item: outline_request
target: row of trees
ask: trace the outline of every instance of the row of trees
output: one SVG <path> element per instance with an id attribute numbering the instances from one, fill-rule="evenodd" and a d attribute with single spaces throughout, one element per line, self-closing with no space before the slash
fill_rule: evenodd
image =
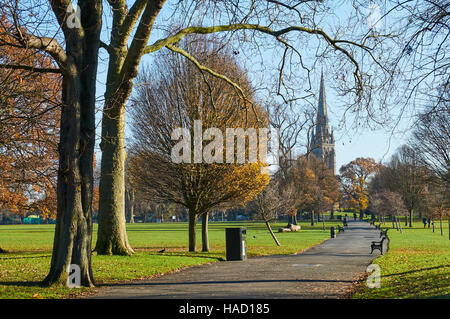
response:
<path id="1" fill-rule="evenodd" d="M 373 208 L 382 216 L 386 214 L 393 216 L 406 216 L 405 225 L 412 226 L 415 211 L 420 218 L 437 219 L 441 220 L 441 234 L 442 232 L 442 219 L 450 214 L 450 160 L 450 103 L 448 90 L 440 94 L 441 87 L 439 87 L 437 96 L 429 95 L 428 106 L 418 116 L 408 144 L 401 147 L 388 163 L 380 166 L 370 185 L 373 201 Z"/>
<path id="2" fill-rule="evenodd" d="M 386 215 L 390 216 L 394 219 L 398 216 L 405 216 L 405 225 L 412 227 L 413 219 L 415 215 L 421 218 L 439 219 L 440 220 L 450 215 L 449 184 L 437 175 L 427 166 L 422 154 L 408 145 L 404 145 L 392 157 L 388 163 L 381 165 L 369 185 L 371 197 L 371 209 L 375 211 L 383 221 Z"/>

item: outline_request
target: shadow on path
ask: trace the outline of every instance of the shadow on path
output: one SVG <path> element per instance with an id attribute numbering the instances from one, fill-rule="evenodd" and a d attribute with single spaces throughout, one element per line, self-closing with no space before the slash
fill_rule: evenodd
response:
<path id="1" fill-rule="evenodd" d="M 344 231 L 338 234 L 336 238 L 329 239 L 301 253 L 290 255 L 266 256 L 248 259 L 244 261 L 222 262 L 216 262 L 204 265 L 191 267 L 178 272 L 164 275 L 150 279 L 128 283 L 108 284 L 102 284 L 98 294 L 94 298 L 173 298 L 183 298 L 187 299 L 204 298 L 261 298 L 346 298 L 356 282 L 360 281 L 364 276 L 368 265 L 380 255 L 377 251 L 370 255 L 370 245 L 372 241 L 379 240 L 379 230 L 365 222 L 350 221 Z"/>

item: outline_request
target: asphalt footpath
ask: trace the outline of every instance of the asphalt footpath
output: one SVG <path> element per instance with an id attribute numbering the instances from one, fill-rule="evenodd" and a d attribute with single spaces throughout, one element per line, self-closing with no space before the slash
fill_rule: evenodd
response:
<path id="1" fill-rule="evenodd" d="M 347 298 L 357 282 L 363 277 L 369 264 L 381 254 L 377 249 L 370 255 L 370 245 L 372 241 L 379 241 L 379 231 L 366 222 L 350 221 L 344 231 L 318 245 L 298 254 L 292 255 L 281 255 L 250 258 L 244 261 L 224 261 L 191 267 L 181 271 L 161 276 L 156 278 L 123 284 L 116 284 L 101 287 L 96 295 L 89 298 L 148 299 L 160 298 L 169 299 L 212 299 L 267 298 L 271 299 L 284 298 Z"/>

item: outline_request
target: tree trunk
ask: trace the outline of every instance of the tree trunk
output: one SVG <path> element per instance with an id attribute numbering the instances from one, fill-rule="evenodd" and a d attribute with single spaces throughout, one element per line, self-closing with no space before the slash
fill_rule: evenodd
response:
<path id="1" fill-rule="evenodd" d="M 98 239 L 95 250 L 100 254 L 130 255 L 134 252 L 128 242 L 125 224 L 124 199 L 124 179 L 125 149 L 124 137 L 125 119 L 125 106 L 133 87 L 133 79 L 137 76 L 139 64 L 151 33 L 154 22 L 166 0 L 149 1 L 145 7 L 129 48 L 127 38 L 123 39 L 124 34 L 133 30 L 123 30 L 119 27 L 114 28 L 111 33 L 110 47 L 114 49 L 109 51 L 109 60 L 107 80 L 108 85 L 106 89 L 102 120 L 102 139 L 100 145 L 102 151 L 101 166 L 101 179 L 99 189 L 99 197 Z M 122 25 L 123 17 L 119 11 L 114 17 L 113 25 Z"/>
<path id="2" fill-rule="evenodd" d="M 197 215 L 194 211 L 190 210 L 189 211 L 189 227 L 188 225 L 189 233 L 189 251 L 191 252 L 195 252 L 196 250 L 196 231 Z"/>
<path id="3" fill-rule="evenodd" d="M 412 228 L 413 211 L 413 209 L 410 209 L 409 212 L 409 227 Z"/>
<path id="4" fill-rule="evenodd" d="M 130 211 L 129 216 L 130 216 L 129 223 L 135 223 L 134 218 L 134 210 L 135 206 L 133 203 L 130 207 Z"/>
<path id="5" fill-rule="evenodd" d="M 281 245 L 274 233 L 269 223 L 269 221 L 265 221 L 266 226 L 268 229 L 277 246 L 281 246 Z"/>
<path id="6" fill-rule="evenodd" d="M 128 189 L 126 186 L 125 193 L 125 208 L 127 218 L 128 216 L 129 223 L 134 223 L 134 218 L 135 198 L 135 191 L 132 189 Z"/>
<path id="7" fill-rule="evenodd" d="M 125 208 L 125 186 L 124 165 L 126 156 L 125 152 L 124 137 L 125 115 L 125 108 L 119 103 L 114 103 L 108 104 L 109 98 L 109 94 L 104 94 L 107 96 L 102 119 L 102 140 L 100 147 L 102 151 L 101 166 L 101 176 L 99 188 L 98 234 L 96 248 L 97 253 L 103 255 L 132 255 L 134 252 L 128 242 L 126 231 Z"/>
<path id="8" fill-rule="evenodd" d="M 208 217 L 209 213 L 207 212 L 202 215 L 202 251 L 205 252 L 209 252 L 210 250 L 208 232 Z"/>
<path id="9" fill-rule="evenodd" d="M 314 211 L 311 211 L 311 226 L 314 226 Z"/>
<path id="10" fill-rule="evenodd" d="M 443 230 L 442 217 L 440 217 L 440 226 L 441 236 L 443 236 Z"/>
<path id="11" fill-rule="evenodd" d="M 403 233 L 402 230 L 400 218 L 398 216 L 398 222 L 399 228 L 401 233 Z"/>
<path id="12" fill-rule="evenodd" d="M 59 150 L 59 164 L 57 186 L 57 212 L 51 263 L 49 272 L 43 282 L 44 286 L 57 285 L 67 286 L 68 273 L 70 265 L 75 264 L 80 268 L 80 282 L 82 286 L 92 287 L 94 283 L 91 266 L 92 216 L 93 176 L 93 163 L 95 139 L 95 114 L 96 80 L 101 27 L 102 1 L 79 1 L 83 31 L 77 30 L 66 30 L 66 52 L 66 59 L 63 72 L 61 117 Z"/>

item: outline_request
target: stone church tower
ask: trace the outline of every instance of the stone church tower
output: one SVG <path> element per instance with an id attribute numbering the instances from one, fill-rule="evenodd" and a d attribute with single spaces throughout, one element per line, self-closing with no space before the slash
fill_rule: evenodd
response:
<path id="1" fill-rule="evenodd" d="M 329 128 L 324 83 L 323 72 L 321 78 L 318 108 L 317 118 L 315 126 L 315 130 L 313 131 L 310 143 L 310 152 L 325 163 L 329 169 L 333 171 L 334 175 L 336 175 L 336 163 L 335 142 L 333 132 L 332 130 L 330 134 Z"/>

